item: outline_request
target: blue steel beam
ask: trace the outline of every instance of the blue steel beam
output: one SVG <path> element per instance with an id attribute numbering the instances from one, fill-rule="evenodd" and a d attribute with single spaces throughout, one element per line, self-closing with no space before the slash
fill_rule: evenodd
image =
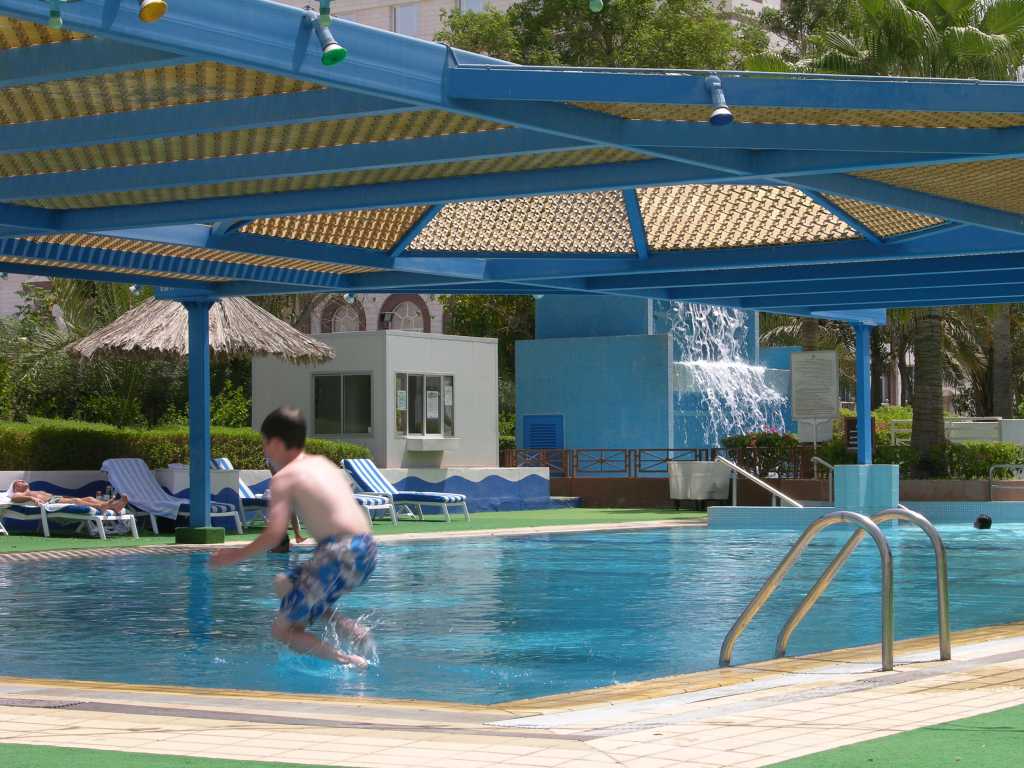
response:
<path id="1" fill-rule="evenodd" d="M 623 191 L 623 196 L 632 238 L 636 251 L 636 257 L 641 261 L 649 259 L 650 252 L 646 230 L 637 194 L 635 189 L 628 189 Z"/>
<path id="2" fill-rule="evenodd" d="M 332 31 L 350 53 L 343 67 L 325 67 L 321 62 L 321 49 L 301 9 L 265 0 L 247 0 L 242 10 L 237 3 L 202 0 L 173 0 L 173 8 L 156 24 L 139 24 L 136 2 L 112 2 L 108 0 L 84 0 L 61 5 L 66 28 L 107 38 L 261 70 L 325 85 L 438 105 L 444 100 L 443 80 L 448 50 L 442 45 L 409 38 L 337 19 L 333 20 Z M 45 24 L 48 6 L 38 0 L 0 0 L 0 13 Z M 483 62 L 486 57 L 472 57 Z"/>
<path id="3" fill-rule="evenodd" d="M 189 525 L 193 528 L 205 528 L 210 526 L 211 487 L 210 382 L 209 313 L 212 302 L 207 299 L 186 302 L 188 325 L 188 362 L 190 481 L 189 492 Z"/>
<path id="4" fill-rule="evenodd" d="M 59 213 L 59 227 L 65 231 L 92 231 L 109 228 L 113 221 L 128 229 L 229 219 L 330 212 L 522 196 L 616 189 L 634 186 L 695 183 L 719 177 L 712 173 L 677 163 L 660 160 L 642 161 L 413 181 L 308 191 L 212 198 L 161 203 L 70 210 Z"/>
<path id="5" fill-rule="evenodd" d="M 897 286 L 881 283 L 879 276 L 871 275 L 857 278 L 793 281 L 781 283 L 746 283 L 721 286 L 701 286 L 668 290 L 666 298 L 714 304 L 718 301 L 729 301 L 753 296 L 759 299 L 774 296 L 804 296 L 803 301 L 791 302 L 805 304 L 816 297 L 821 298 L 875 290 L 879 300 L 883 303 L 888 292 L 912 289 L 961 287 L 966 289 L 1024 283 L 1024 268 L 998 271 L 955 272 L 946 274 L 927 274 L 908 277 Z"/>
<path id="6" fill-rule="evenodd" d="M 398 257 L 404 254 L 415 239 L 443 209 L 444 205 L 433 205 L 427 209 L 417 221 L 399 240 L 392 248 L 389 255 L 393 259 Z"/>
<path id="7" fill-rule="evenodd" d="M 0 51 L 0 88 L 18 87 L 51 81 L 77 79 L 139 69 L 165 67 L 188 63 L 196 59 L 160 50 L 98 38 L 67 41 L 58 45 L 37 45 Z"/>
<path id="8" fill-rule="evenodd" d="M 148 254 L 105 248 L 63 245 L 20 239 L 0 240 L 0 253 L 25 259 L 59 261 L 66 267 L 98 266 L 148 272 L 170 273 L 196 277 L 228 279 L 236 281 L 259 282 L 325 291 L 348 290 L 356 291 L 363 290 L 409 289 L 458 282 L 457 278 L 448 275 L 410 274 L 395 272 L 368 273 L 347 275 L 280 267 L 272 267 L 184 258 L 159 254 Z M 474 272 L 466 270 L 475 277 L 465 277 L 468 282 L 482 274 L 482 268 Z M 137 282 L 148 282 L 140 275 Z"/>
<path id="9" fill-rule="evenodd" d="M 1020 106 L 1024 101 L 1024 86 L 1011 82 L 992 82 L 832 76 L 814 76 L 719 72 L 727 101 L 731 107 L 772 107 L 796 109 L 856 109 L 941 112 L 1021 112 Z M 448 97 L 455 99 L 473 99 L 485 93 L 489 99 L 507 101 L 595 102 L 611 103 L 705 105 L 711 110 L 703 72 L 688 73 L 677 71 L 575 69 L 484 64 L 464 64 L 452 68 L 446 82 Z"/>
<path id="10" fill-rule="evenodd" d="M 857 448 L 858 464 L 867 465 L 873 462 L 871 399 L 871 327 L 863 324 L 855 323 L 856 391 L 857 432 L 858 439 Z"/>
<path id="11" fill-rule="evenodd" d="M 850 197 L 913 212 L 942 218 L 947 220 L 1011 232 L 1024 232 L 1024 216 L 890 185 L 869 179 L 840 174 L 817 176 L 806 176 L 799 179 L 800 186 L 823 192 Z"/>
<path id="12" fill-rule="evenodd" d="M 12 263 L 0 260 L 0 273 L 29 275 L 53 278 L 61 278 L 135 285 L 147 285 L 171 289 L 210 293 L 203 283 L 143 275 L 136 275 L 119 272 L 111 272 L 25 263 Z M 5 252 L 1 241 L 0 241 L 0 253 Z"/>
<path id="13" fill-rule="evenodd" d="M 824 208 L 841 221 L 845 223 L 859 235 L 869 242 L 876 245 L 880 244 L 880 238 L 873 230 L 858 219 L 850 215 L 839 206 L 835 204 L 824 195 L 814 190 L 803 190 L 806 194 L 820 206 Z"/>
<path id="14" fill-rule="evenodd" d="M 786 307 L 804 306 L 819 311 L 837 308 L 868 308 L 881 306 L 894 307 L 925 306 L 950 306 L 972 304 L 1016 303 L 1024 297 L 1024 283 L 1012 284 L 947 288 L 909 288 L 898 290 L 819 294 L 813 301 L 808 301 L 808 295 L 804 294 L 752 297 L 739 301 L 728 301 L 729 306 L 770 311 L 781 311 Z"/>
<path id="15" fill-rule="evenodd" d="M 580 142 L 552 136 L 540 135 L 519 129 L 489 132 L 467 133 L 309 149 L 297 149 L 279 152 L 96 169 L 59 173 L 47 173 L 0 178 L 0 200 L 12 200 L 97 194 L 235 182 L 259 179 L 289 178 L 460 161 L 484 160 L 550 151 L 579 149 Z"/>
<path id="16" fill-rule="evenodd" d="M 680 289 L 671 293 L 673 298 L 686 298 L 685 291 L 702 289 L 723 290 L 760 286 L 791 285 L 799 289 L 806 283 L 844 282 L 853 279 L 891 280 L 901 278 L 912 280 L 941 276 L 963 275 L 967 278 L 977 274 L 994 273 L 1002 276 L 1004 272 L 1012 273 L 1024 269 L 1024 255 L 1018 253 L 975 256 L 952 256 L 932 258 L 909 258 L 847 263 L 824 261 L 816 264 L 793 266 L 779 265 L 766 268 L 745 268 L 730 270 L 714 270 L 588 278 L 583 287 L 588 290 L 661 288 Z"/>
<path id="17" fill-rule="evenodd" d="M 416 107 L 389 99 L 331 89 L 178 106 L 12 125 L 0 126 L 0 154 L 43 151 L 96 144 L 154 140 L 172 136 L 234 131 L 417 111 Z"/>

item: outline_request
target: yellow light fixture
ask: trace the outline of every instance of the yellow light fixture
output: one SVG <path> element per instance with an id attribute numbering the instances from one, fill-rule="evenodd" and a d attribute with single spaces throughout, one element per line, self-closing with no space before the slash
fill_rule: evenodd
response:
<path id="1" fill-rule="evenodd" d="M 167 10 L 167 4 L 166 0 L 139 0 L 139 7 L 138 16 L 139 20 L 145 23 L 151 23 L 156 21 L 163 17 Z"/>

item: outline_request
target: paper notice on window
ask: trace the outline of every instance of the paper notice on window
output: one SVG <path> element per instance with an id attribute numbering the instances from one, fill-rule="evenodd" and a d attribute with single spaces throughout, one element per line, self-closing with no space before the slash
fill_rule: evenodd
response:
<path id="1" fill-rule="evenodd" d="M 397 390 L 397 411 L 407 411 L 407 392 L 404 390 Z"/>
<path id="2" fill-rule="evenodd" d="M 446 386 L 444 390 L 444 403 L 445 407 L 452 407 L 454 403 L 453 386 Z"/>
<path id="3" fill-rule="evenodd" d="M 433 391 L 428 391 L 426 394 L 426 417 L 429 419 L 435 419 L 439 418 L 440 410 L 440 393 Z"/>
<path id="4" fill-rule="evenodd" d="M 821 351 L 819 352 L 792 352 L 791 357 L 791 401 L 793 417 L 798 420 L 817 420 L 835 419 L 839 414 L 838 369 L 836 351 Z"/>

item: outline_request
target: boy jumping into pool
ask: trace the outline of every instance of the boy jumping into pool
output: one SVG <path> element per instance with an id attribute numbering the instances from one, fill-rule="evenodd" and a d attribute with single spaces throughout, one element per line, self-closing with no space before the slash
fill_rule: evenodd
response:
<path id="1" fill-rule="evenodd" d="M 211 556 L 210 567 L 224 567 L 269 550 L 279 543 L 286 532 L 292 509 L 296 510 L 318 544 L 310 559 L 275 578 L 275 590 L 282 599 L 272 629 L 272 637 L 296 651 L 343 664 L 366 668 L 366 660 L 354 654 L 345 654 L 306 631 L 307 627 L 322 616 L 328 615 L 340 630 L 358 641 L 368 636 L 368 630 L 356 622 L 340 616 L 331 617 L 334 604 L 344 594 L 364 584 L 376 566 L 377 548 L 365 515 L 358 505 L 340 468 L 325 458 L 304 453 L 306 424 L 304 415 L 297 409 L 283 406 L 267 416 L 261 427 L 265 455 L 276 471 L 272 478 L 267 527 L 258 538 L 241 548 L 223 549 Z"/>

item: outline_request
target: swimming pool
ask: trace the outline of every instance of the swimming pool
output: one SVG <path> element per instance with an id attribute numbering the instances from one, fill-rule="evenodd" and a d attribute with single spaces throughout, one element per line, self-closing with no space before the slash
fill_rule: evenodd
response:
<path id="1" fill-rule="evenodd" d="M 795 531 L 688 528 L 642 532 L 451 540 L 382 545 L 379 569 L 366 587 L 347 600 L 348 613 L 373 612 L 380 664 L 363 675 L 280 652 L 267 631 L 277 603 L 270 594 L 271 579 L 289 557 L 270 555 L 229 570 L 208 572 L 205 553 L 131 556 L 43 562 L 0 562 L 0 674 L 39 677 L 492 703 L 713 668 L 725 632 L 797 535 Z M 948 549 L 953 630 L 1024 619 L 1024 526 L 1002 526 L 983 533 L 962 525 L 942 528 Z M 877 551 L 865 542 L 796 633 L 789 649 L 793 655 L 879 641 Z M 897 638 L 935 633 L 934 566 L 927 538 L 915 529 L 889 529 L 895 561 Z M 811 548 L 736 647 L 736 664 L 770 657 L 779 626 L 848 533 L 826 532 Z"/>

